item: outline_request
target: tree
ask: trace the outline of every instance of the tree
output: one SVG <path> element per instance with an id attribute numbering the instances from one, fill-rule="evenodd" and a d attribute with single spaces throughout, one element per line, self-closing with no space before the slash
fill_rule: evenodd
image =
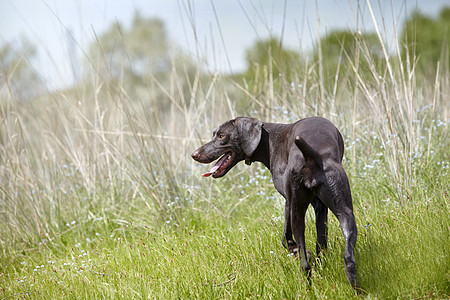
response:
<path id="1" fill-rule="evenodd" d="M 109 85 L 109 90 L 119 87 L 123 90 L 133 99 L 145 99 L 144 103 L 159 111 L 166 111 L 174 100 L 179 101 L 184 105 L 189 103 L 191 96 L 191 83 L 197 71 L 195 64 L 191 61 L 190 57 L 176 47 L 171 47 L 163 21 L 157 18 L 146 18 L 136 13 L 129 29 L 118 23 L 112 24 L 108 30 L 98 36 L 95 42 L 91 44 L 88 51 L 87 60 L 90 69 L 86 74 L 90 75 L 92 69 L 102 82 Z M 169 96 L 167 93 L 173 84 L 176 77 L 176 91 Z M 90 85 L 92 81 L 88 80 L 87 84 Z"/>
<path id="2" fill-rule="evenodd" d="M 450 33 L 449 34 L 450 24 L 450 6 L 442 9 L 437 19 L 430 18 L 423 15 L 419 11 L 414 12 L 410 18 L 406 20 L 402 28 L 401 39 L 402 44 L 401 53 L 403 60 L 405 61 L 408 55 L 411 59 L 418 56 L 419 60 L 418 63 L 420 68 L 425 71 L 435 68 L 438 61 L 448 60 L 448 53 Z"/>
<path id="3" fill-rule="evenodd" d="M 35 97 L 45 90 L 44 85 L 38 73 L 33 67 L 31 62 L 37 53 L 34 45 L 24 38 L 16 44 L 8 43 L 0 47 L 0 94 L 5 94 L 10 93 L 16 100 L 28 100 Z"/>
<path id="4" fill-rule="evenodd" d="M 282 46 L 280 42 L 277 38 L 272 37 L 266 40 L 257 41 L 254 46 L 246 51 L 246 55 L 247 69 L 245 77 L 248 79 L 253 80 L 258 76 L 262 75 L 266 72 L 272 71 L 272 77 L 277 78 L 281 75 L 285 77 L 289 81 L 296 68 L 300 63 L 300 57 L 298 53 L 294 51 L 285 49 Z"/>
<path id="5" fill-rule="evenodd" d="M 161 76 L 168 73 L 171 67 L 171 59 L 166 32 L 163 21 L 157 18 L 144 18 L 138 13 L 136 13 L 130 29 L 126 29 L 119 23 L 114 24 L 104 33 L 97 37 L 97 41 L 90 46 L 88 52 L 89 62 L 104 81 L 117 80 L 123 80 L 125 86 L 143 84 L 143 80 L 146 75 L 151 74 L 157 76 Z"/>
<path id="6" fill-rule="evenodd" d="M 323 67 L 325 76 L 324 80 L 326 85 L 335 84 L 336 75 L 343 80 L 352 74 L 358 64 L 358 73 L 363 76 L 370 74 L 370 67 L 379 68 L 382 62 L 383 52 L 377 35 L 373 33 L 356 33 L 349 31 L 332 31 L 320 40 L 320 44 L 322 53 L 322 61 L 319 61 L 319 47 L 317 44 L 314 55 L 315 61 L 321 63 Z"/>

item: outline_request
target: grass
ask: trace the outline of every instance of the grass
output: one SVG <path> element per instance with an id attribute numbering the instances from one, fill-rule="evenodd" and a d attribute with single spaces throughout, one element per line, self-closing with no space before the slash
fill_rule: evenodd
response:
<path id="1" fill-rule="evenodd" d="M 298 260 L 287 253 L 280 243 L 282 223 L 282 200 L 276 196 L 268 200 L 253 193 L 232 211 L 230 218 L 223 217 L 234 207 L 226 207 L 231 199 L 216 202 L 221 210 L 202 211 L 190 210 L 179 220 L 165 222 L 156 228 L 146 228 L 133 223 L 100 218 L 79 224 L 70 222 L 66 232 L 31 248 L 9 254 L 3 258 L 1 284 L 4 296 L 17 295 L 50 298 L 185 298 L 319 298 L 358 298 L 347 282 L 343 266 L 343 241 L 336 217 L 330 218 L 329 249 L 325 258 L 314 264 L 311 282 L 301 273 Z M 448 298 L 448 238 L 448 204 L 442 199 L 428 203 L 421 201 L 407 205 L 401 210 L 390 205 L 377 207 L 368 203 L 356 205 L 356 213 L 359 232 L 357 247 L 358 278 L 365 295 L 376 298 L 404 298 L 417 297 Z M 307 247 L 314 250 L 314 224 L 309 213 L 307 232 Z M 249 184 L 245 191 L 255 191 L 256 185 Z M 247 176 L 243 182 L 250 182 Z"/>
<path id="2" fill-rule="evenodd" d="M 0 293 L 0 299 L 19 298 L 209 298 L 342 299 L 365 297 L 371 299 L 450 298 L 448 170 L 449 64 L 436 68 L 434 78 L 423 78 L 415 69 L 384 52 L 385 64 L 380 67 L 359 38 L 361 54 L 352 61 L 343 52 L 341 60 L 346 61 L 345 76 L 335 73 L 331 92 L 325 86 L 321 61 L 300 67 L 291 83 L 265 69 L 253 84 L 223 75 L 203 73 L 201 66 L 193 73 L 174 60 L 166 81 L 150 75 L 136 98 L 119 82 L 105 81 L 92 69 L 93 79 L 71 90 L 50 92 L 30 102 L 23 102 L 10 91 L 2 90 L 0 97 Z M 319 115 L 329 118 L 340 128 L 345 140 L 344 166 L 350 179 L 359 234 L 356 249 L 356 256 L 361 294 L 357 295 L 347 282 L 343 265 L 343 240 L 336 217 L 329 216 L 329 249 L 322 261 L 314 261 L 311 281 L 301 273 L 298 261 L 281 246 L 284 201 L 274 189 L 268 172 L 260 165 L 238 165 L 221 180 L 204 179 L 200 175 L 207 167 L 193 163 L 189 154 L 210 136 L 211 130 L 222 122 L 240 114 L 276 122 L 291 122 L 306 116 Z M 313 251 L 315 231 L 313 213 L 308 211 L 306 247 Z M 369 73 L 358 68 L 360 59 L 369 67 Z"/>

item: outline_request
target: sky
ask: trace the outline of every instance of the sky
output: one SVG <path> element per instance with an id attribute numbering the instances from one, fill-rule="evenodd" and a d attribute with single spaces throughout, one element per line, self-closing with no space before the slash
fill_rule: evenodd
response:
<path id="1" fill-rule="evenodd" d="M 47 84 L 50 89 L 70 86 L 75 80 L 79 65 L 93 40 L 115 22 L 119 22 L 126 27 L 130 25 L 136 10 L 144 17 L 159 17 L 164 21 L 169 38 L 175 47 L 180 47 L 192 55 L 207 62 L 210 72 L 220 71 L 228 73 L 239 72 L 246 69 L 245 58 L 245 51 L 257 41 L 271 36 L 282 37 L 284 46 L 293 49 L 311 50 L 316 38 L 336 29 L 346 29 L 366 31 L 374 31 L 374 22 L 371 11 L 391 51 L 395 51 L 394 37 L 405 17 L 416 9 L 429 16 L 436 16 L 445 5 L 450 6 L 449 0 L 344 0 L 158 0 L 0 0 L 0 45 L 7 43 L 19 43 L 24 36 L 37 47 L 37 57 L 33 64 Z"/>

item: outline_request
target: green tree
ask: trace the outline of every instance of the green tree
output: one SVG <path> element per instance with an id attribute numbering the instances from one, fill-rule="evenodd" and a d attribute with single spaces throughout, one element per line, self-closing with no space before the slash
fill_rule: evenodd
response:
<path id="1" fill-rule="evenodd" d="M 406 60 L 407 54 L 410 58 L 419 57 L 418 65 L 423 71 L 434 70 L 438 61 L 446 61 L 448 64 L 448 59 L 450 19 L 450 6 L 442 9 L 438 17 L 434 19 L 426 16 L 417 11 L 413 13 L 411 17 L 405 21 L 402 29 L 401 38 L 402 45 L 401 54 L 404 61 Z"/>
<path id="2" fill-rule="evenodd" d="M 335 84 L 335 80 L 345 80 L 354 73 L 357 66 L 358 73 L 363 76 L 369 76 L 371 67 L 379 68 L 382 63 L 383 52 L 377 35 L 373 33 L 356 33 L 349 31 L 332 31 L 320 40 L 320 49 L 319 48 L 319 43 L 315 46 L 314 59 L 322 65 L 324 73 L 324 84 L 328 87 Z M 319 50 L 321 50 L 322 60 L 320 60 Z"/>
<path id="3" fill-rule="evenodd" d="M 273 37 L 266 40 L 258 41 L 251 48 L 246 51 L 247 70 L 245 75 L 246 79 L 251 81 L 266 75 L 268 75 L 271 71 L 274 78 L 278 78 L 280 75 L 285 77 L 289 81 L 296 69 L 296 68 L 300 63 L 300 57 L 298 53 L 294 51 L 285 49 L 282 46 L 279 39 Z"/>

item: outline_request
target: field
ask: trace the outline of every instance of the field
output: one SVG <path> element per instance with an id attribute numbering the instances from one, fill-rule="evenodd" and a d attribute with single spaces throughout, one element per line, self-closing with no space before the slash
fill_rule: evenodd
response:
<path id="1" fill-rule="evenodd" d="M 361 41 L 361 55 L 349 61 L 345 77 L 336 72 L 330 85 L 324 78 L 324 65 L 312 63 L 299 67 L 290 79 L 273 77 L 271 70 L 261 70 L 263 75 L 250 84 L 246 80 L 219 74 L 205 74 L 199 65 L 192 74 L 182 63 L 174 61 L 166 82 L 150 75 L 140 97 L 134 97 L 120 81 L 109 81 L 94 71 L 85 85 L 67 90 L 49 92 L 32 101 L 20 101 L 12 92 L 0 94 L 0 299 L 21 298 L 62 298 L 85 299 L 105 298 L 212 299 L 271 298 L 278 299 L 421 298 L 449 299 L 450 295 L 449 150 L 448 132 L 450 83 L 448 60 L 426 76 L 409 64 L 385 53 L 379 65 Z M 311 281 L 300 271 L 299 261 L 281 246 L 284 200 L 273 188 L 270 173 L 257 163 L 249 167 L 239 163 L 225 178 L 216 180 L 199 176 L 209 167 L 197 164 L 190 158 L 190 153 L 209 138 L 214 128 L 224 121 L 244 114 L 271 122 L 291 122 L 307 116 L 319 115 L 333 120 L 345 138 L 344 166 L 350 179 L 359 234 L 356 253 L 360 290 L 358 295 L 348 284 L 343 265 L 343 238 L 336 218 L 329 214 L 329 249 L 321 261 L 314 259 Z M 308 209 L 306 240 L 308 249 L 315 249 L 314 214 Z"/>

